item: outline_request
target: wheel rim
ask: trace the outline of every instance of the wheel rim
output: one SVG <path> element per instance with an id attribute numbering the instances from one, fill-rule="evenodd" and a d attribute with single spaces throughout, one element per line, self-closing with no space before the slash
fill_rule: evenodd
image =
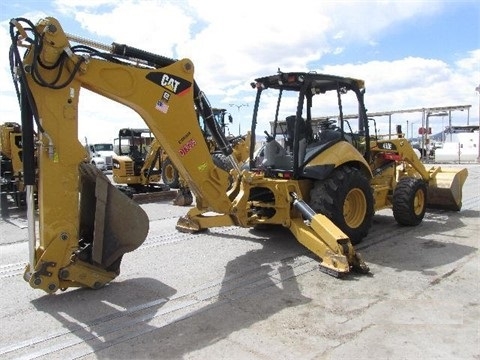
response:
<path id="1" fill-rule="evenodd" d="M 349 191 L 345 199 L 343 210 L 344 219 L 346 224 L 351 228 L 356 228 L 360 227 L 363 222 L 365 218 L 365 214 L 367 209 L 367 202 L 364 193 L 360 189 L 356 188 Z"/>
<path id="2" fill-rule="evenodd" d="M 174 177 L 174 170 L 173 166 L 169 165 L 165 167 L 165 176 L 169 183 L 173 182 L 175 180 Z"/>
<path id="3" fill-rule="evenodd" d="M 421 215 L 425 206 L 425 195 L 424 193 L 420 188 L 415 194 L 413 208 L 414 206 L 414 211 L 417 216 Z"/>

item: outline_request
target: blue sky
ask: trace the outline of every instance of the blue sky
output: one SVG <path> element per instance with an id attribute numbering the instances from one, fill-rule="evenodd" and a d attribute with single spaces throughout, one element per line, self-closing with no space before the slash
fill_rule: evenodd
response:
<path id="1" fill-rule="evenodd" d="M 355 57 L 359 61 L 364 62 L 381 59 L 386 60 L 393 60 L 411 56 L 440 59 L 450 62 L 456 61 L 473 48 L 480 48 L 480 6 L 474 2 L 463 1 L 451 1 L 442 3 L 439 11 L 432 14 L 421 13 L 376 35 L 377 44 L 369 50 L 364 48 L 364 43 L 357 47 L 353 46 L 339 58 L 328 58 L 328 62 L 341 60 L 347 62 Z"/>
<path id="2" fill-rule="evenodd" d="M 314 71 L 365 79 L 367 89 L 366 104 L 371 112 L 443 106 L 472 105 L 469 113 L 453 112 L 452 119 L 453 124 L 478 124 L 480 95 L 474 90 L 480 83 L 480 6 L 478 1 L 335 1 L 297 0 L 292 2 L 247 0 L 239 1 L 197 0 L 170 1 L 98 0 L 60 0 L 54 1 L 12 0 L 0 4 L 0 40 L 4 54 L 0 59 L 0 99 L 2 103 L 2 121 L 21 121 L 8 66 L 9 20 L 16 17 L 26 17 L 35 23 L 44 16 L 52 16 L 58 18 L 66 32 L 109 44 L 115 41 L 173 58 L 190 57 L 196 66 L 195 78 L 214 106 L 227 108 L 234 117 L 233 133 L 246 132 L 249 126 L 255 93 L 248 84 L 257 77 L 273 74 L 280 68 L 284 71 Z M 81 122 L 79 126 L 79 140 L 88 137 L 90 141 L 112 141 L 120 127 L 145 125 L 137 115 L 105 99 L 87 94 L 81 100 Z M 396 115 L 394 122 L 404 124 L 421 122 L 421 114 Z M 264 117 L 258 127 L 268 130 L 270 118 Z M 376 120 L 381 129 L 387 129 L 384 117 Z M 441 122 L 439 118 L 433 130 L 441 131 Z"/>

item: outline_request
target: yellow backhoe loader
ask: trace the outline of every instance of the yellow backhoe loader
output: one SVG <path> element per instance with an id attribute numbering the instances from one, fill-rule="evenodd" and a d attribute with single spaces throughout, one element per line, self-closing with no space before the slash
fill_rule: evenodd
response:
<path id="1" fill-rule="evenodd" d="M 84 161 L 84 150 L 78 140 L 78 103 L 82 87 L 130 107 L 140 115 L 168 155 L 196 198 L 196 204 L 177 223 L 177 230 L 194 232 L 220 226 L 254 227 L 260 225 L 281 225 L 290 230 L 297 240 L 317 256 L 322 270 L 334 276 L 345 275 L 351 271 L 368 272 L 368 267 L 355 250 L 349 236 L 335 223 L 337 214 L 327 215 L 315 211 L 313 205 L 343 199 L 342 205 L 336 204 L 328 210 L 345 212 L 352 235 L 366 236 L 374 208 L 374 192 L 371 185 L 376 176 L 371 167 L 372 154 L 368 129 L 362 129 L 358 139 L 348 139 L 344 133 L 329 142 L 314 143 L 314 137 L 308 129 L 313 96 L 332 93 L 337 101 L 341 120 L 344 94 L 353 93 L 361 125 L 368 122 L 363 101 L 363 82 L 353 79 L 309 73 L 281 73 L 258 79 L 252 84 L 257 91 L 252 121 L 249 163 L 240 166 L 234 156 L 232 146 L 215 125 L 210 104 L 194 79 L 194 65 L 190 59 L 175 60 L 117 43 L 106 45 L 67 34 L 56 19 L 47 17 L 34 24 L 27 19 L 19 18 L 10 20 L 12 43 L 10 54 L 22 111 L 22 119 L 32 127 L 36 123 L 39 136 L 39 225 L 38 242 L 35 236 L 30 237 L 30 259 L 23 276 L 31 286 L 50 293 L 71 287 L 98 288 L 117 277 L 123 254 L 140 246 L 148 233 L 149 221 L 143 209 L 114 187 L 98 169 Z M 261 159 L 254 155 L 257 119 L 261 96 L 268 88 L 297 93 L 298 102 L 290 154 L 270 133 Z M 228 172 L 213 161 L 195 114 L 196 110 L 200 111 L 219 148 L 232 169 Z M 30 234 L 35 234 L 35 221 L 29 221 Z M 334 185 L 336 193 L 328 192 L 329 183 Z M 22 56 L 19 50 L 21 46 L 27 49 Z M 26 178 L 27 188 L 32 181 Z M 301 116 L 306 111 L 306 122 Z M 322 198 L 312 199 L 317 194 Z"/>
<path id="2" fill-rule="evenodd" d="M 0 207 L 2 216 L 8 216 L 10 206 L 20 209 L 26 207 L 26 190 L 23 173 L 22 154 L 22 132 L 21 125 L 15 122 L 6 122 L 0 125 Z M 33 193 L 34 197 L 36 193 L 36 186 Z M 36 161 L 36 153 L 33 160 Z"/>
<path id="3" fill-rule="evenodd" d="M 171 199 L 175 197 L 176 191 L 171 190 L 168 185 L 161 183 L 162 162 L 161 159 L 163 151 L 159 143 L 148 128 L 123 128 L 119 130 L 118 141 L 116 145 L 116 154 L 112 160 L 112 173 L 113 182 L 119 186 L 117 188 L 136 201 L 141 203 L 146 202 L 151 202 L 164 199 Z"/>

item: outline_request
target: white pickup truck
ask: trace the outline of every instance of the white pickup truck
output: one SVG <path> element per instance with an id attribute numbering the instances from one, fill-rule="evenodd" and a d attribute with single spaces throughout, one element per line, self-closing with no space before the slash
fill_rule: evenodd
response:
<path id="1" fill-rule="evenodd" d="M 85 146 L 89 155 L 90 161 L 93 164 L 99 169 L 103 171 L 112 170 L 112 158 L 114 155 L 113 144 L 107 143 L 99 143 L 95 144 L 89 144 Z"/>

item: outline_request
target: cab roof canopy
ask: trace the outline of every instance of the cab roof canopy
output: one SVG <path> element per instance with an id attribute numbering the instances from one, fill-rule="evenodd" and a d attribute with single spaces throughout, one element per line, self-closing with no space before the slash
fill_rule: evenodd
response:
<path id="1" fill-rule="evenodd" d="M 252 83 L 252 87 L 257 87 L 298 91 L 306 84 L 318 94 L 337 89 L 338 88 L 345 88 L 348 90 L 359 90 L 364 88 L 364 81 L 359 79 L 350 78 L 324 74 L 320 74 L 312 72 L 291 72 L 287 73 L 279 72 L 278 74 L 255 79 L 256 83 Z"/>
<path id="2" fill-rule="evenodd" d="M 139 137 L 143 134 L 147 133 L 151 133 L 150 129 L 146 128 L 124 128 L 119 130 L 119 136 L 123 137 L 130 136 Z"/>

